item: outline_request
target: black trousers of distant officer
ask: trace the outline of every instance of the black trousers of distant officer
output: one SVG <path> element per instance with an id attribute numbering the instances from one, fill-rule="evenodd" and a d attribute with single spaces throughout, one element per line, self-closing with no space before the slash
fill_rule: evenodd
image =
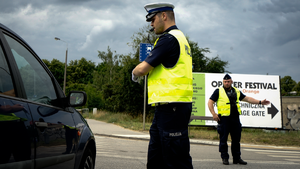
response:
<path id="1" fill-rule="evenodd" d="M 189 153 L 190 151 L 190 144 L 188 136 L 188 124 L 190 119 L 192 107 L 192 103 L 169 103 L 171 104 L 156 106 L 155 113 L 152 125 L 150 128 L 150 139 L 148 151 L 147 169 L 163 169 L 172 168 L 189 169 L 193 168 L 192 163 L 192 159 Z"/>
<path id="2" fill-rule="evenodd" d="M 221 158 L 224 159 L 229 159 L 228 148 L 227 142 L 228 138 L 229 133 L 230 134 L 232 142 L 231 145 L 231 150 L 233 158 L 234 159 L 240 159 L 241 154 L 240 149 L 240 145 L 241 133 L 242 129 L 240 121 L 239 116 L 221 116 L 218 126 L 217 130 L 220 135 L 219 151 L 221 154 Z"/>

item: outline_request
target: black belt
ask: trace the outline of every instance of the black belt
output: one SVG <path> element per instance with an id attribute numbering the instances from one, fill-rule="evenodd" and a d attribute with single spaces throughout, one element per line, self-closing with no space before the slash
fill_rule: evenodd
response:
<path id="1" fill-rule="evenodd" d="M 167 102 L 163 102 L 159 103 L 155 103 L 155 106 L 160 106 L 170 104 Z"/>
<path id="2" fill-rule="evenodd" d="M 234 105 L 238 103 L 239 102 L 234 102 L 236 103 L 225 103 L 228 104 L 233 104 Z"/>

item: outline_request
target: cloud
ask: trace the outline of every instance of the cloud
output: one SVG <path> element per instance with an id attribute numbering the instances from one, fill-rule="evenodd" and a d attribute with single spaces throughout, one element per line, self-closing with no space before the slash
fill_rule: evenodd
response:
<path id="1" fill-rule="evenodd" d="M 89 35 L 87 35 L 85 43 L 79 48 L 79 52 L 81 50 L 87 49 L 86 48 L 96 42 L 95 41 L 95 40 L 100 39 L 102 38 L 98 35 L 100 34 L 111 29 L 113 29 L 113 25 L 112 21 L 102 21 L 100 26 L 94 26 L 91 31 Z"/>
<path id="2" fill-rule="evenodd" d="M 263 1 L 263 3 L 259 3 L 257 7 L 257 9 L 263 12 L 272 13 L 293 13 L 298 12 L 300 11 L 299 7 L 300 5 L 300 1 L 296 0 L 290 0 L 286 1 L 278 0 L 273 0 L 269 1 Z"/>
<path id="3" fill-rule="evenodd" d="M 300 15 L 300 1 L 296 0 L 262 0 L 258 1 L 246 0 L 188 0 L 174 0 L 176 23 L 179 28 L 202 48 L 209 48 L 211 52 L 206 56 L 213 57 L 218 55 L 221 59 L 230 63 L 227 70 L 234 73 L 256 74 L 289 75 L 296 81 L 300 81 L 300 74 L 295 71 L 299 69 L 300 59 Z M 80 59 L 83 57 L 96 63 L 100 62 L 97 51 L 106 51 L 108 46 L 119 54 L 129 54 L 133 49 L 126 44 L 131 41 L 131 36 L 141 28 L 151 23 L 144 22 L 146 13 L 143 7 L 149 2 L 145 0 L 138 1 L 128 0 L 53 0 L 46 1 L 33 0 L 0 1 L 0 22 L 13 30 L 26 40 L 38 54 L 41 58 L 50 60 L 54 58 L 64 61 L 66 47 L 64 43 L 55 41 L 53 37 L 58 37 L 68 43 L 70 60 Z M 160 2 L 159 0 L 155 0 L 151 2 Z"/>

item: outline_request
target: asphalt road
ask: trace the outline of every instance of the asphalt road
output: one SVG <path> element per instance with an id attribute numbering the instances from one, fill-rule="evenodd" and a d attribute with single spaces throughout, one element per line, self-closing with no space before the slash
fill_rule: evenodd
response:
<path id="1" fill-rule="evenodd" d="M 248 168 L 252 169 L 281 168 L 292 169 L 300 167 L 300 151 L 280 149 L 281 150 L 275 149 L 273 150 L 269 148 L 265 149 L 262 147 L 258 148 L 254 148 L 244 147 L 241 149 L 242 153 L 242 159 L 248 162 L 248 165 L 242 165 L 232 164 L 232 159 L 229 159 L 230 165 L 228 166 L 223 165 L 221 161 L 220 155 L 218 151 L 218 146 L 212 145 L 191 144 L 191 155 L 193 159 L 193 164 L 194 168 Z M 147 154 L 148 141 L 143 140 L 139 140 L 119 138 L 100 136 L 96 135 L 97 149 L 96 169 L 141 169 L 146 168 Z M 229 149 L 230 152 L 230 146 Z"/>

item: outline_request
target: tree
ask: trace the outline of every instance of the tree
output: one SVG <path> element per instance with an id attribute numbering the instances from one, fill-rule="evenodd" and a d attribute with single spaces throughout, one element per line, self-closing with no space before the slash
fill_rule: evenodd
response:
<path id="1" fill-rule="evenodd" d="M 69 92 L 72 91 L 84 91 L 85 89 L 86 84 L 79 83 L 75 83 L 69 82 L 67 86 L 66 85 L 66 90 L 65 91 L 67 96 Z"/>
<path id="2" fill-rule="evenodd" d="M 139 51 L 140 43 L 149 43 L 154 44 L 154 43 L 159 36 L 154 33 L 155 32 L 150 32 L 150 29 L 153 28 L 149 25 L 147 25 L 142 28 L 139 29 L 139 32 L 135 32 L 132 37 L 131 36 L 132 41 L 131 43 L 127 43 L 128 46 L 132 47 L 132 48 L 134 52 L 134 58 L 138 60 L 139 60 Z"/>
<path id="3" fill-rule="evenodd" d="M 118 92 L 120 95 L 120 100 L 124 107 L 123 109 L 127 112 L 135 116 L 142 113 L 143 107 L 144 89 L 144 81 L 143 81 L 139 84 L 140 83 L 136 83 L 131 80 L 131 76 L 132 71 L 139 62 L 138 60 L 127 55 L 123 57 L 122 62 L 121 62 L 123 66 L 121 70 L 120 71 L 120 76 L 119 81 L 121 85 L 122 83 L 122 88 L 117 88 Z"/>
<path id="4" fill-rule="evenodd" d="M 227 61 L 223 61 L 218 57 L 220 56 L 212 57 L 211 59 L 205 56 L 205 53 L 210 53 L 210 52 L 209 48 L 201 48 L 199 47 L 197 42 L 194 42 L 187 38 L 190 46 L 191 48 L 192 57 L 193 67 L 193 72 L 202 72 L 217 73 L 221 73 L 225 72 L 225 69 L 228 64 L 228 62 Z"/>
<path id="5" fill-rule="evenodd" d="M 79 83 L 84 84 L 93 83 L 93 79 L 92 74 L 96 67 L 94 62 L 90 61 L 88 61 L 84 58 L 79 59 L 81 60 L 71 60 L 67 68 L 67 84 L 70 83 Z"/>
<path id="6" fill-rule="evenodd" d="M 53 59 L 50 63 L 48 60 L 44 59 L 42 59 L 43 61 L 47 66 L 54 76 L 61 87 L 62 88 L 63 88 L 64 74 L 64 72 L 65 64 L 56 59 Z"/>
<path id="7" fill-rule="evenodd" d="M 208 57 L 207 61 L 208 60 L 206 67 L 204 70 L 204 72 L 217 73 L 223 73 L 225 72 L 225 68 L 228 64 L 228 62 L 226 61 L 222 61 L 217 55 L 216 57 L 212 57 L 210 60 Z"/>
<path id="8" fill-rule="evenodd" d="M 297 91 L 297 95 L 300 96 L 300 80 L 295 86 L 293 89 L 293 91 Z"/>
<path id="9" fill-rule="evenodd" d="M 191 48 L 192 60 L 194 67 L 193 71 L 196 72 L 203 72 L 218 73 L 222 73 L 226 71 L 225 69 L 228 64 L 228 62 L 227 61 L 223 61 L 218 57 L 220 56 L 212 57 L 211 59 L 205 56 L 205 53 L 210 53 L 209 48 L 201 48 L 199 47 L 197 42 L 195 42 L 191 41 L 189 37 L 187 35 L 187 39 L 189 44 Z M 160 36 L 154 34 L 154 33 L 149 31 L 151 28 L 150 24 L 142 28 L 131 37 L 132 41 L 132 42 L 127 45 L 131 46 L 133 48 L 134 54 L 135 59 L 139 60 L 139 47 L 140 43 L 150 43 L 154 44 L 155 40 Z"/>
<path id="10" fill-rule="evenodd" d="M 127 44 L 133 48 L 133 52 L 126 55 L 121 55 L 107 47 L 107 51 L 98 51 L 98 56 L 102 62 L 95 66 L 93 62 L 87 61 L 83 58 L 79 61 L 71 61 L 68 67 L 67 91 L 76 89 L 79 90 L 85 90 L 88 95 L 88 100 L 87 107 L 94 107 L 105 109 L 114 112 L 121 112 L 125 111 L 135 116 L 142 113 L 143 109 L 144 87 L 144 80 L 140 83 L 136 83 L 131 80 L 131 73 L 135 66 L 139 64 L 139 51 L 140 43 L 154 43 L 158 36 L 149 31 L 151 27 L 149 25 L 142 28 L 132 36 L 132 42 Z M 218 56 L 211 58 L 207 58 L 204 54 L 210 52 L 208 48 L 200 48 L 196 42 L 188 40 L 190 45 L 193 59 L 193 63 L 195 63 L 194 71 L 205 72 L 215 72 L 217 73 L 224 72 L 228 62 L 222 61 Z"/>
<path id="11" fill-rule="evenodd" d="M 207 59 L 204 54 L 210 52 L 208 48 L 204 48 L 204 49 L 199 47 L 198 44 L 198 43 L 192 41 L 188 38 L 187 38 L 191 49 L 192 59 L 193 67 L 193 71 L 196 72 L 204 72 L 205 70 L 205 65 L 206 65 L 208 60 Z"/>
<path id="12" fill-rule="evenodd" d="M 42 61 L 47 65 L 48 69 L 51 63 L 46 59 L 42 59 Z"/>
<path id="13" fill-rule="evenodd" d="M 105 109 L 114 112 L 121 112 L 125 111 L 135 116 L 143 111 L 143 102 L 140 101 L 143 100 L 143 84 L 134 83 L 131 79 L 131 73 L 134 68 L 139 62 L 137 58 L 131 55 L 120 55 L 113 51 L 108 47 L 106 52 L 102 51 L 98 51 L 98 56 L 103 62 L 97 65 L 97 70 L 93 74 L 93 86 L 98 90 L 96 91 L 101 91 L 100 95 L 101 95 L 105 105 Z"/>
<path id="14" fill-rule="evenodd" d="M 121 68 L 120 65 L 120 61 L 124 55 L 120 55 L 115 52 L 117 51 L 112 51 L 109 46 L 106 52 L 102 51 L 98 51 L 98 56 L 102 61 L 102 63 L 97 66 L 97 70 L 93 74 L 94 87 L 98 89 L 98 91 L 101 91 L 101 95 L 104 102 L 105 109 L 109 110 L 114 112 L 123 110 L 122 105 L 120 101 L 120 95 L 118 91 L 118 89 L 123 87 L 119 80 L 120 76 L 119 72 Z"/>
<path id="15" fill-rule="evenodd" d="M 116 51 L 112 51 L 108 45 L 107 52 L 102 51 L 98 51 L 98 57 L 102 60 L 103 64 L 103 70 L 105 75 L 104 79 L 109 81 L 110 83 L 117 75 L 117 73 L 116 73 L 119 69 L 119 64 L 120 60 L 122 57 L 122 55 L 120 55 L 116 54 Z"/>
<path id="16" fill-rule="evenodd" d="M 283 95 L 289 95 L 288 93 L 292 91 L 292 89 L 296 86 L 296 82 L 290 77 L 292 76 L 286 76 L 284 77 L 280 80 L 281 84 L 281 90 Z"/>
<path id="17" fill-rule="evenodd" d="M 84 90 L 86 92 L 87 96 L 87 102 L 85 106 L 91 109 L 93 108 L 104 109 L 105 107 L 105 103 L 104 103 L 101 91 L 97 90 L 96 86 L 92 84 L 88 83 L 90 84 L 85 85 Z"/>

